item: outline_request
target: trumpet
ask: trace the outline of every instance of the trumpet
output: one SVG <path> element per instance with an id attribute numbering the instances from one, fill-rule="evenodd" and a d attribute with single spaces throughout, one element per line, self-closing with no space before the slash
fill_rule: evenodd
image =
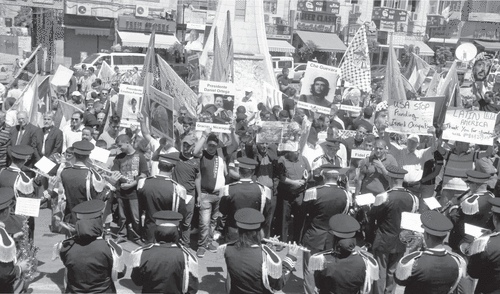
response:
<path id="1" fill-rule="evenodd" d="M 51 176 L 49 174 L 45 173 L 38 169 L 30 168 L 28 168 L 28 169 L 36 174 L 46 178 L 49 178 L 50 180 Z"/>
<path id="2" fill-rule="evenodd" d="M 98 173 L 99 171 L 99 170 L 110 175 L 114 173 L 114 171 L 112 171 L 103 167 L 101 167 L 95 164 L 91 164 L 93 165 L 90 167 L 93 167 Z M 123 179 L 129 181 L 131 180 L 126 177 L 122 175 L 121 174 L 120 179 Z"/>
<path id="3" fill-rule="evenodd" d="M 262 240 L 267 243 L 269 243 L 275 245 L 281 245 L 279 246 L 289 247 L 293 245 L 291 243 L 287 243 L 280 241 L 276 241 L 271 239 L 263 238 Z M 301 246 L 298 246 L 298 248 L 304 252 L 310 252 L 310 250 L 305 247 Z"/>

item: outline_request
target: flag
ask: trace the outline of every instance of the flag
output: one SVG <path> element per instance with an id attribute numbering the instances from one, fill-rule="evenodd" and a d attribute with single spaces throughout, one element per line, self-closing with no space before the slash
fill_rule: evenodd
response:
<path id="1" fill-rule="evenodd" d="M 192 117 L 196 117 L 196 107 L 198 103 L 198 97 L 196 93 L 187 85 L 169 65 L 167 62 L 160 57 L 158 59 L 159 73 L 162 87 L 161 91 L 173 97 L 174 97 L 174 106 L 175 110 L 179 110 L 180 106 L 185 106 Z"/>
<path id="2" fill-rule="evenodd" d="M 348 82 L 353 86 L 368 93 L 371 89 L 371 80 L 370 61 L 365 26 L 361 26 L 352 40 L 344 55 L 342 63 L 340 67 L 343 80 Z"/>
<path id="3" fill-rule="evenodd" d="M 102 83 L 103 89 L 109 89 L 111 86 L 111 80 L 114 74 L 114 72 L 110 65 L 103 61 L 101 67 L 98 74 L 98 78 L 101 79 Z"/>
<path id="4" fill-rule="evenodd" d="M 25 111 L 27 114 L 28 119 L 29 117 L 29 122 L 35 124 L 37 114 L 38 100 L 38 76 L 36 73 L 31 79 L 24 89 L 20 97 L 19 97 L 11 108 L 12 110 L 21 111 Z"/>
<path id="5" fill-rule="evenodd" d="M 57 110 L 54 116 L 54 125 L 62 131 L 64 131 L 64 129 L 70 122 L 72 116 L 74 112 L 83 112 L 83 111 L 75 106 L 61 100 L 58 100 L 58 105 Z"/>
<path id="6" fill-rule="evenodd" d="M 218 81 L 216 82 L 222 81 L 224 68 L 223 61 L 224 57 L 223 57 L 219 42 L 218 35 L 218 30 L 217 26 L 214 30 L 214 52 L 212 69 L 210 79 L 212 81 Z"/>
<path id="7" fill-rule="evenodd" d="M 443 9 L 441 14 L 447 22 L 449 20 L 450 16 L 451 16 L 450 5 L 447 6 L 447 7 Z"/>
<path id="8" fill-rule="evenodd" d="M 441 80 L 441 74 L 436 71 L 435 71 L 426 92 L 426 96 L 424 97 L 433 97 L 437 95 L 437 89 L 439 84 Z"/>
<path id="9" fill-rule="evenodd" d="M 384 82 L 384 89 L 382 97 L 383 101 L 393 100 L 394 101 L 406 101 L 406 93 L 399 65 L 396 54 L 394 49 L 392 39 L 389 46 L 388 58 Z"/>
<path id="10" fill-rule="evenodd" d="M 412 53 L 410 62 L 405 72 L 404 76 L 416 91 L 418 91 L 423 83 L 427 75 L 431 68 L 431 66 L 416 54 Z"/>
<path id="11" fill-rule="evenodd" d="M 445 118 L 446 110 L 450 107 L 462 107 L 461 95 L 459 85 L 459 80 L 457 72 L 457 62 L 455 61 L 449 70 L 445 78 L 442 82 L 438 87 L 437 92 L 437 96 L 445 96 L 445 101 L 444 106 L 441 110 L 438 123 L 439 124 L 443 123 Z"/>
<path id="12" fill-rule="evenodd" d="M 144 116 L 149 116 L 150 112 L 150 86 L 152 86 L 159 90 L 161 89 L 161 87 L 156 59 L 155 50 L 155 27 L 153 26 L 145 59 L 141 75 L 138 79 L 138 85 L 143 86 L 144 96 L 142 109 L 141 111 Z M 179 98 L 183 96 L 174 96 Z"/>
<path id="13" fill-rule="evenodd" d="M 48 112 L 52 110 L 52 102 L 50 79 L 49 75 L 45 77 L 39 77 L 44 79 L 39 83 L 38 88 L 37 94 L 38 100 L 36 111 L 34 111 L 33 120 L 31 121 L 34 126 L 43 127 L 43 115 Z"/>

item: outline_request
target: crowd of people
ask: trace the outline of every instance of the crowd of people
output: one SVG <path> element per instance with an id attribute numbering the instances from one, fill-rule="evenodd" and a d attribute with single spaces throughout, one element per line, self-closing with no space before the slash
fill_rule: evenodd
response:
<path id="1" fill-rule="evenodd" d="M 372 96 L 355 88 L 335 89 L 323 78 L 314 79 L 310 95 L 299 96 L 284 70 L 278 81 L 283 97 L 282 105 L 267 107 L 263 103 L 248 109 L 238 104 L 234 113 L 215 111 L 213 116 L 225 114 L 222 123 L 230 124 L 230 134 L 216 133 L 211 128 L 196 130 L 196 121 L 202 119 L 203 106 L 196 117 L 191 117 L 185 107 L 178 108 L 174 126 L 175 139 L 153 137 L 149 117 L 138 114 L 139 127 L 123 128 L 115 110 L 120 83 L 115 80 L 109 89 L 102 86 L 102 82 L 86 70 L 80 86 L 71 92 L 71 104 L 83 111 L 75 111 L 68 126 L 61 131 L 54 124 L 54 112 L 45 113 L 42 129 L 30 123 L 27 113 L 8 109 L 0 114 L 0 189 L 9 188 L 12 193 L 0 194 L 0 234 L 6 249 L 21 228 L 20 222 L 27 221 L 30 240 L 34 237 L 35 222 L 32 217 L 24 219 L 10 213 L 19 197 L 41 198 L 52 211 L 51 231 L 65 234 L 69 237 L 55 248 L 67 269 L 67 293 L 117 292 L 113 283 L 125 270 L 120 242 L 133 242 L 142 247 L 132 252 L 132 280 L 147 293 L 196 293 L 199 286 L 198 263 L 208 252 L 222 254 L 227 262 L 227 293 L 270 293 L 283 288 L 298 260 L 303 260 L 304 293 L 393 293 L 397 284 L 405 286 L 405 293 L 495 293 L 500 291 L 499 250 L 500 203 L 498 199 L 499 141 L 495 140 L 492 146 L 474 146 L 466 142 L 443 140 L 441 125 L 430 128 L 427 136 L 393 134 L 388 132 L 388 106 L 377 94 L 380 86 L 374 84 Z M 266 121 L 284 122 L 294 126 L 300 139 L 297 144 L 258 142 L 257 135 Z M 0 284 L 8 287 L 28 269 L 26 262 L 7 257 L 8 271 L 0 271 Z M 400 227 L 404 213 L 419 213 L 424 233 L 405 230 Z M 327 115 L 297 107 L 298 100 L 327 107 L 332 111 Z M 45 156 L 56 164 L 48 174 L 37 170 L 34 164 Z M 104 162 L 89 159 L 96 147 L 109 150 L 109 158 Z M 483 228 L 487 233 L 475 239 L 467 233 L 468 224 Z M 329 90 L 338 91 L 339 101 L 326 102 L 325 97 Z M 357 197 L 375 196 L 372 204 L 358 205 Z M 353 150 L 366 150 L 370 155 L 361 159 L 352 157 Z M 442 208 L 429 209 L 429 198 L 436 198 Z M 338 103 L 359 107 L 359 111 L 343 111 Z M 277 254 L 285 248 L 289 251 L 285 258 Z M 249 102 L 253 93 L 248 89 L 246 96 Z"/>

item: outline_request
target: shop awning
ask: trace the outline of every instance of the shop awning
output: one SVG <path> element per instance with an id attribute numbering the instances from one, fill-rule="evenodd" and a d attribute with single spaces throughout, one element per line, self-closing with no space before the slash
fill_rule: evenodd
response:
<path id="1" fill-rule="evenodd" d="M 459 40 L 460 39 L 456 39 L 438 38 L 431 38 L 427 41 L 429 42 L 436 43 L 453 44 L 457 44 Z"/>
<path id="2" fill-rule="evenodd" d="M 411 45 L 418 46 L 420 50 L 419 56 L 434 56 L 434 52 L 428 45 L 421 41 L 415 40 L 406 40 L 407 45 Z"/>
<path id="3" fill-rule="evenodd" d="M 347 48 L 344 44 L 339 38 L 336 34 L 324 33 L 315 32 L 309 31 L 295 31 L 305 44 L 306 42 L 311 41 L 318 46 L 318 51 L 325 52 L 345 52 Z"/>
<path id="4" fill-rule="evenodd" d="M 117 31 L 122 41 L 122 46 L 127 47 L 148 47 L 149 42 L 150 38 L 150 34 L 139 33 L 135 32 L 127 32 Z M 176 37 L 172 35 L 168 35 L 156 34 L 155 37 L 155 48 L 167 49 L 179 42 Z"/>
<path id="5" fill-rule="evenodd" d="M 485 48 L 485 50 L 492 51 L 500 51 L 500 42 L 491 42 L 481 41 L 475 40 L 476 43 Z"/>
<path id="6" fill-rule="evenodd" d="M 74 29 L 76 35 L 85 35 L 104 36 L 109 36 L 111 32 L 109 31 L 112 31 L 108 28 L 97 28 L 87 27 L 75 26 L 65 25 L 64 27 L 68 29 Z"/>
<path id="7" fill-rule="evenodd" d="M 401 45 L 393 45 L 393 48 L 396 49 L 402 49 L 405 47 Z M 389 48 L 390 45 L 382 44 L 377 45 L 382 48 Z"/>
<path id="8" fill-rule="evenodd" d="M 281 40 L 277 40 L 267 39 L 269 50 L 270 52 L 274 52 L 293 53 L 295 52 L 295 47 L 294 47 L 289 43 L 287 41 Z"/>

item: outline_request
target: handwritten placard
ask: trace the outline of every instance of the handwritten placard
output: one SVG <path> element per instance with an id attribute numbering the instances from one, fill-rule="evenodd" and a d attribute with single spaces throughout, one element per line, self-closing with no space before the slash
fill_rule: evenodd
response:
<path id="1" fill-rule="evenodd" d="M 423 233 L 425 231 L 422 227 L 422 223 L 420 219 L 420 214 L 416 213 L 404 212 L 402 212 L 401 219 L 401 223 L 400 225 L 401 229 L 404 229 L 417 232 Z"/>
<path id="2" fill-rule="evenodd" d="M 444 125 L 443 139 L 485 145 L 493 145 L 493 139 L 495 135 L 494 130 L 497 114 L 490 112 L 459 109 L 447 109 Z"/>
<path id="3" fill-rule="evenodd" d="M 371 151 L 368 150 L 354 149 L 351 152 L 351 158 L 362 159 L 363 159 L 370 156 L 371 152 Z"/>
<path id="4" fill-rule="evenodd" d="M 198 131 L 204 131 L 208 128 L 212 128 L 212 132 L 226 133 L 230 134 L 231 132 L 230 128 L 231 126 L 227 124 L 222 124 L 206 123 L 198 122 L 197 121 L 195 130 Z"/>
<path id="5" fill-rule="evenodd" d="M 17 197 L 16 202 L 15 214 L 18 215 L 37 217 L 39 216 L 40 206 L 40 201 L 41 199 L 30 198 L 24 197 Z"/>
<path id="6" fill-rule="evenodd" d="M 47 174 L 56 166 L 56 163 L 52 162 L 51 160 L 44 156 L 35 164 L 35 167 L 39 169 L 41 171 Z"/>
<path id="7" fill-rule="evenodd" d="M 388 107 L 389 123 L 387 130 L 391 132 L 406 134 L 429 135 L 428 129 L 433 126 L 433 120 L 435 104 L 434 102 L 426 101 L 393 101 L 391 100 Z"/>
<path id="8" fill-rule="evenodd" d="M 297 107 L 300 108 L 308 110 L 317 111 L 318 113 L 330 115 L 331 109 L 327 107 L 315 105 L 316 104 L 307 103 L 302 101 L 298 101 L 297 103 Z"/>
<path id="9" fill-rule="evenodd" d="M 370 205 L 374 203 L 376 198 L 372 193 L 368 193 L 364 194 L 361 194 L 356 196 L 355 199 L 356 202 L 359 206 Z"/>

